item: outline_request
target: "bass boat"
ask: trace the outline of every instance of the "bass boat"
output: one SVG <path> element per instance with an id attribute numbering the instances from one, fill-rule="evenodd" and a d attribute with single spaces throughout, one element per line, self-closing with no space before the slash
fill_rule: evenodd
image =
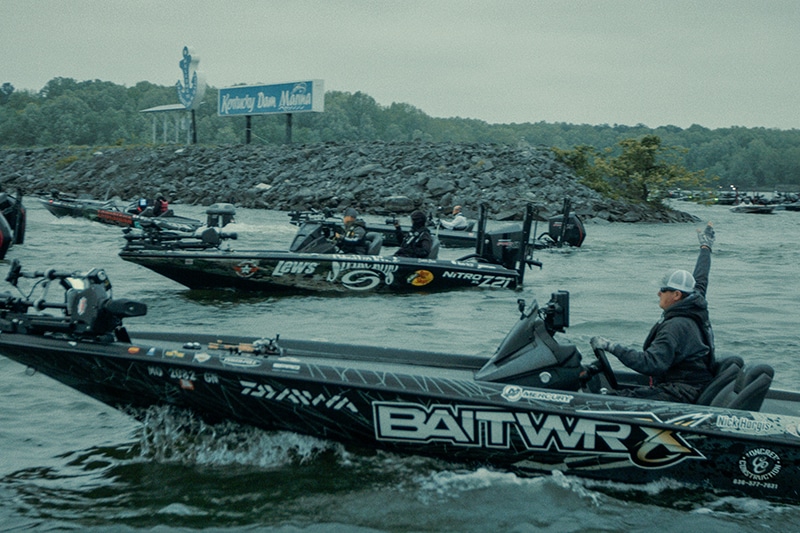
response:
<path id="1" fill-rule="evenodd" d="M 484 466 L 525 476 L 559 471 L 567 475 L 634 484 L 670 479 L 704 489 L 794 503 L 800 502 L 800 393 L 770 389 L 772 375 L 744 365 L 734 357 L 720 361 L 718 373 L 696 404 L 672 403 L 605 394 L 606 390 L 630 387 L 632 377 L 614 373 L 601 350 L 586 363 L 576 346 L 559 342 L 557 336 L 569 326 L 569 292 L 558 290 L 544 306 L 517 301 L 521 316 L 493 354 L 443 353 L 287 339 L 273 332 L 239 336 L 193 333 L 128 332 L 122 319 L 146 314 L 146 305 L 132 300 L 112 298 L 110 281 L 101 268 L 84 273 L 24 272 L 15 261 L 6 280 L 19 289 L 21 280 L 46 293 L 49 286 L 63 287 L 63 294 L 31 300 L 30 294 L 0 294 L 0 354 L 113 407 L 143 419 L 151 405 L 190 411 L 210 423 L 232 421 L 269 430 L 284 430 L 340 442 L 354 450 L 377 449 L 395 453 L 430 456 L 463 465 Z"/>
<path id="2" fill-rule="evenodd" d="M 22 203 L 22 191 L 18 190 L 16 196 L 9 195 L 8 193 L 0 192 L 0 260 L 4 259 L 10 248 L 15 244 L 20 245 L 24 243 L 26 224 L 26 210 Z"/>
<path id="3" fill-rule="evenodd" d="M 221 246 L 226 239 L 235 238 L 235 234 L 226 234 L 209 227 L 198 235 L 166 232 L 159 228 L 144 228 L 139 231 L 130 231 L 125 235 L 126 243 L 119 255 L 123 259 L 145 267 L 193 289 L 217 289 L 226 288 L 273 293 L 389 293 L 430 292 L 463 288 L 489 288 L 516 289 L 522 286 L 526 267 L 542 265 L 530 257 L 533 247 L 522 244 L 529 241 L 532 211 L 530 205 L 523 224 L 486 232 L 486 210 L 481 211 L 478 245 L 475 252 L 453 260 L 438 259 L 438 245 L 436 238 L 429 258 L 418 258 L 378 255 L 382 245 L 381 234 L 367 232 L 370 251 L 365 255 L 337 253 L 331 238 L 337 229 L 324 220 L 302 225 L 288 251 L 256 250 L 232 250 Z"/>
<path id="4" fill-rule="evenodd" d="M 43 206 L 52 214 L 59 218 L 67 216 L 77 218 L 84 218 L 101 223 L 125 227 L 135 227 L 143 223 L 153 223 L 169 230 L 188 231 L 194 231 L 203 225 L 202 221 L 186 217 L 176 216 L 173 210 L 169 209 L 164 213 L 157 216 L 153 215 L 152 209 L 139 212 L 135 203 L 121 209 L 114 200 L 103 201 L 85 198 L 76 198 L 59 194 L 53 194 L 50 198 L 39 199 Z"/>
<path id="5" fill-rule="evenodd" d="M 538 235 L 535 225 L 533 235 L 537 236 L 531 243 L 536 249 L 568 246 L 580 248 L 586 236 L 585 226 L 579 216 L 571 210 L 571 202 L 567 197 L 561 213 L 542 220 L 548 221 L 548 230 Z M 449 230 L 440 226 L 428 213 L 428 226 L 431 233 L 438 239 L 442 246 L 450 248 L 474 248 L 477 243 L 478 233 L 475 221 L 471 221 L 465 230 Z M 302 232 L 305 224 L 322 224 L 334 228 L 340 228 L 341 224 L 330 209 L 312 210 L 303 211 L 289 211 L 290 223 L 300 226 Z M 385 220 L 384 224 L 366 223 L 366 231 L 382 235 L 383 245 L 388 247 L 399 246 L 396 236 L 395 223 L 399 222 L 395 215 Z M 402 230 L 407 232 L 411 225 L 401 225 Z"/>

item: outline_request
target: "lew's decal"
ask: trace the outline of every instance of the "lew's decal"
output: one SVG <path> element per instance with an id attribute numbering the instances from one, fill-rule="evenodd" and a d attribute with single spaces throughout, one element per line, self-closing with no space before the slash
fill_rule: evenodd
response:
<path id="1" fill-rule="evenodd" d="M 425 443 L 437 441 L 450 443 L 457 446 L 507 449 L 511 447 L 512 439 L 521 441 L 527 450 L 554 450 L 570 453 L 596 453 L 605 456 L 625 457 L 638 466 L 644 468 L 661 468 L 676 464 L 686 459 L 701 459 L 705 457 L 674 431 L 618 422 L 602 421 L 563 415 L 510 411 L 486 407 L 435 405 L 429 408 L 416 404 L 397 402 L 374 402 L 373 407 L 376 440 Z M 708 415 L 697 416 L 690 415 L 666 422 L 687 426 L 695 425 L 706 419 Z M 634 419 L 648 419 L 660 422 L 652 413 L 612 413 Z"/>
<path id="2" fill-rule="evenodd" d="M 315 262 L 291 261 L 284 261 L 282 260 L 277 263 L 272 273 L 273 276 L 296 275 L 310 275 L 314 273 L 319 263 Z"/>

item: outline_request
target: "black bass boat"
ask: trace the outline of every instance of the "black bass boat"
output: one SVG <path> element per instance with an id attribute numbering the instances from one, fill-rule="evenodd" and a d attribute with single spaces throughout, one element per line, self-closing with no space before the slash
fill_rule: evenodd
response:
<path id="1" fill-rule="evenodd" d="M 349 294 L 383 292 L 387 293 L 428 292 L 465 288 L 516 289 L 522 286 L 526 267 L 542 265 L 530 257 L 533 248 L 522 243 L 528 243 L 531 229 L 530 205 L 524 223 L 487 233 L 485 209 L 479 222 L 480 240 L 475 252 L 453 260 L 437 259 L 438 245 L 435 240 L 430 258 L 416 258 L 378 255 L 383 241 L 379 234 L 367 233 L 370 249 L 367 255 L 335 253 L 335 247 L 330 238 L 336 230 L 325 221 L 303 224 L 288 251 L 223 249 L 221 243 L 234 236 L 208 228 L 200 234 L 182 234 L 149 228 L 125 234 L 126 243 L 119 255 L 123 259 L 140 265 L 193 289 L 217 289 L 226 288 L 273 293 L 339 292 Z"/>
<path id="2" fill-rule="evenodd" d="M 568 198 L 564 200 L 562 212 L 543 220 L 548 221 L 548 230 L 538 235 L 535 225 L 533 233 L 536 238 L 530 242 L 537 249 L 569 246 L 578 248 L 583 244 L 586 236 L 585 226 L 579 216 L 571 210 L 571 202 Z M 453 248 L 475 248 L 479 236 L 475 220 L 471 221 L 465 230 L 449 230 L 439 226 L 429 212 L 428 223 L 430 232 L 438 239 L 442 246 Z M 330 209 L 318 210 L 313 209 L 304 211 L 289 211 L 290 223 L 299 226 L 301 232 L 306 224 L 322 224 L 334 228 L 341 228 L 341 224 Z M 366 231 L 382 235 L 383 245 L 388 247 L 399 246 L 396 236 L 395 223 L 400 221 L 393 215 L 386 219 L 384 224 L 374 223 L 366 223 Z M 405 225 L 401 224 L 402 231 L 409 231 L 410 224 Z"/>
<path id="3" fill-rule="evenodd" d="M 60 218 L 65 217 L 84 218 L 101 223 L 125 227 L 135 227 L 143 221 L 148 224 L 152 222 L 167 229 L 183 231 L 194 231 L 203 225 L 203 221 L 181 216 L 176 216 L 173 210 L 169 209 L 158 216 L 154 215 L 151 206 L 139 211 L 136 202 L 122 208 L 113 200 L 104 201 L 85 198 L 72 197 L 61 194 L 54 194 L 47 198 L 39 199 L 43 206 L 53 215 Z"/>
<path id="4" fill-rule="evenodd" d="M 285 430 L 338 441 L 356 450 L 378 449 L 401 454 L 424 455 L 474 467 L 480 465 L 527 475 L 559 471 L 569 475 L 634 484 L 670 479 L 721 492 L 795 503 L 800 503 L 800 393 L 771 389 L 771 368 L 740 366 L 742 361 L 734 356 L 719 362 L 717 375 L 696 404 L 664 402 L 604 394 L 604 389 L 628 387 L 631 376 L 615 375 L 601 350 L 588 362 L 574 345 L 563 344 L 555 337 L 569 326 L 569 293 L 558 290 L 544 306 L 517 301 L 521 316 L 493 354 L 442 353 L 286 339 L 273 332 L 259 331 L 248 337 L 199 333 L 128 332 L 122 322 L 125 317 L 146 315 L 146 306 L 136 301 L 112 298 L 110 281 L 100 268 L 84 274 L 54 271 L 25 273 L 15 261 L 6 279 L 14 286 L 37 281 L 44 297 L 0 295 L 0 353 L 104 403 L 141 418 L 149 406 L 166 406 L 191 411 L 209 423 L 233 421 L 269 430 Z M 62 288 L 56 297 L 46 294 L 51 286 Z"/>
<path id="5" fill-rule="evenodd" d="M 24 243 L 25 232 L 26 228 L 26 211 L 22 202 L 22 193 L 19 189 L 14 197 L 5 192 L 0 192 L 0 260 L 4 259 L 10 248 L 15 244 L 20 245 Z"/>

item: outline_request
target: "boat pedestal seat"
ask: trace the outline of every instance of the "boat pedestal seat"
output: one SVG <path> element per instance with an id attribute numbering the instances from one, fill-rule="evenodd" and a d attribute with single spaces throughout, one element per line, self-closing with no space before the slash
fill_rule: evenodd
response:
<path id="1" fill-rule="evenodd" d="M 427 258 L 430 259 L 437 259 L 440 247 L 440 242 L 438 238 L 432 235 L 432 243 L 431 250 Z"/>
<path id="2" fill-rule="evenodd" d="M 753 411 L 759 411 L 773 380 L 775 370 L 768 364 L 759 364 L 739 371 L 735 380 L 724 387 L 713 399 L 710 406 Z"/>
<path id="3" fill-rule="evenodd" d="M 710 405 L 712 401 L 721 391 L 735 380 L 744 366 L 744 362 L 742 358 L 737 356 L 731 356 L 716 361 L 713 368 L 715 377 L 706 387 L 700 395 L 695 403 L 699 405 Z"/>
<path id="4" fill-rule="evenodd" d="M 367 244 L 367 250 L 366 255 L 379 255 L 383 242 L 383 235 L 377 232 L 367 232 L 364 239 Z"/>

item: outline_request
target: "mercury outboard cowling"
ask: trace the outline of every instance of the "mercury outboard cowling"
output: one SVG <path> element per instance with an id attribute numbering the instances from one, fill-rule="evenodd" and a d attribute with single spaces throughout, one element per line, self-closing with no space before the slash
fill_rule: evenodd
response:
<path id="1" fill-rule="evenodd" d="M 508 334 L 498 348 L 494 355 L 475 375 L 476 380 L 490 381 L 524 386 L 568 390 L 579 390 L 582 380 L 581 354 L 574 345 L 559 345 L 552 337 L 555 331 L 562 331 L 569 325 L 569 292 L 559 291 L 552 295 L 551 299 L 544 308 L 539 308 L 535 300 L 528 312 L 523 311 L 520 320 Z M 520 300 L 520 307 L 524 309 L 524 301 Z"/>

